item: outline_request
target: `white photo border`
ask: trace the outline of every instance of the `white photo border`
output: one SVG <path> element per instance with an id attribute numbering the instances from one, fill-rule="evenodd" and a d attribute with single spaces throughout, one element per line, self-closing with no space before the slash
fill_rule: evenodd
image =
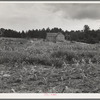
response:
<path id="1" fill-rule="evenodd" d="M 6 100 L 11 99 L 69 99 L 67 100 L 72 99 L 78 99 L 80 100 L 83 99 L 81 100 L 85 99 L 89 99 L 87 100 L 92 99 L 100 99 L 100 94 L 98 93 L 1 93 L 0 95 L 0 99 L 8 99 Z M 77 3 L 79 4 L 80 3 L 86 4 L 88 3 L 92 3 L 95 4 L 93 3 L 97 4 L 100 3 L 100 1 L 0 1 L 0 3 L 69 3 L 67 4 L 74 3 L 78 4 Z"/>

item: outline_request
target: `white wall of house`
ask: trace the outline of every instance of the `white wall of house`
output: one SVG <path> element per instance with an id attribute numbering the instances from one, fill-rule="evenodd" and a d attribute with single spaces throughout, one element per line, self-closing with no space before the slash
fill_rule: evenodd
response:
<path id="1" fill-rule="evenodd" d="M 56 41 L 60 42 L 64 42 L 65 40 L 65 36 L 63 34 L 59 34 L 56 38 Z"/>
<path id="2" fill-rule="evenodd" d="M 60 33 L 53 35 L 52 34 L 54 33 L 51 33 L 51 36 L 50 33 L 49 33 L 46 38 L 47 41 L 56 42 L 64 42 L 65 41 L 65 37 L 62 33 L 58 34 Z"/>

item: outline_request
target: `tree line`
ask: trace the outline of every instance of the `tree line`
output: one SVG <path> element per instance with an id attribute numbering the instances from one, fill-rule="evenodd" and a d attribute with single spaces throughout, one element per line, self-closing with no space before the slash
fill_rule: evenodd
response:
<path id="1" fill-rule="evenodd" d="M 83 30 L 79 30 L 75 31 L 71 30 L 72 31 L 65 31 L 65 35 L 67 40 L 74 41 L 87 43 L 92 44 L 99 43 L 100 39 L 100 29 L 96 30 L 90 30 L 90 27 L 88 25 L 84 25 L 84 26 Z"/>
<path id="2" fill-rule="evenodd" d="M 40 29 L 36 29 L 25 31 L 19 32 L 14 30 L 1 28 L 0 31 L 0 37 L 4 37 L 19 38 L 29 38 L 27 39 L 32 38 L 46 39 L 46 34 L 49 32 L 55 32 L 53 33 L 58 32 L 60 32 L 64 35 L 66 40 L 73 41 L 88 43 L 92 44 L 97 43 L 99 43 L 100 39 L 100 29 L 96 30 L 91 30 L 89 26 L 88 25 L 84 25 L 83 30 L 75 30 L 77 31 L 73 30 L 69 31 L 67 30 L 65 31 L 60 28 L 55 27 L 51 29 L 49 27 L 45 29 L 46 28 Z"/>
<path id="3" fill-rule="evenodd" d="M 37 29 L 33 30 L 35 29 L 26 31 L 19 32 L 14 30 L 1 28 L 0 31 L 0 36 L 2 37 L 6 37 L 19 38 L 41 38 L 45 39 L 46 37 L 47 32 L 60 32 L 64 33 L 64 31 L 60 28 L 55 28 L 49 29 L 51 28 L 44 29 L 46 28 L 41 29 Z"/>

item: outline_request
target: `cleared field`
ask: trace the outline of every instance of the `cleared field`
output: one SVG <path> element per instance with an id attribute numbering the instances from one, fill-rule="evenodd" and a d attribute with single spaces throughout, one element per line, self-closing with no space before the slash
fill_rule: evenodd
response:
<path id="1" fill-rule="evenodd" d="M 24 39 L 4 38 L 0 38 L 0 92 L 2 93 L 6 92 L 8 93 L 12 92 L 25 93 L 29 92 L 34 93 L 99 93 L 100 91 L 100 45 L 98 44 L 87 44 L 75 42 L 73 43 L 68 42 L 70 41 L 54 43 L 50 42 L 45 42 L 42 40 L 32 40 Z"/>

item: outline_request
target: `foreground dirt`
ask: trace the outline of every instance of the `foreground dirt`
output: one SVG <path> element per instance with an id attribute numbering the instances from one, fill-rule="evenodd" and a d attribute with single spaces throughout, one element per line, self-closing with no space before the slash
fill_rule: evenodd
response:
<path id="1" fill-rule="evenodd" d="M 4 64 L 6 65 L 0 65 L 0 92 L 3 93 L 10 93 L 14 92 L 21 93 L 25 93 L 29 92 L 30 93 L 93 93 L 99 93 L 100 91 L 100 85 L 99 87 L 100 79 L 100 68 L 95 67 L 95 65 L 86 65 L 83 71 L 82 67 L 74 65 L 67 65 L 63 68 L 58 69 L 50 66 L 32 65 L 17 65 L 11 66 L 13 65 Z"/>

